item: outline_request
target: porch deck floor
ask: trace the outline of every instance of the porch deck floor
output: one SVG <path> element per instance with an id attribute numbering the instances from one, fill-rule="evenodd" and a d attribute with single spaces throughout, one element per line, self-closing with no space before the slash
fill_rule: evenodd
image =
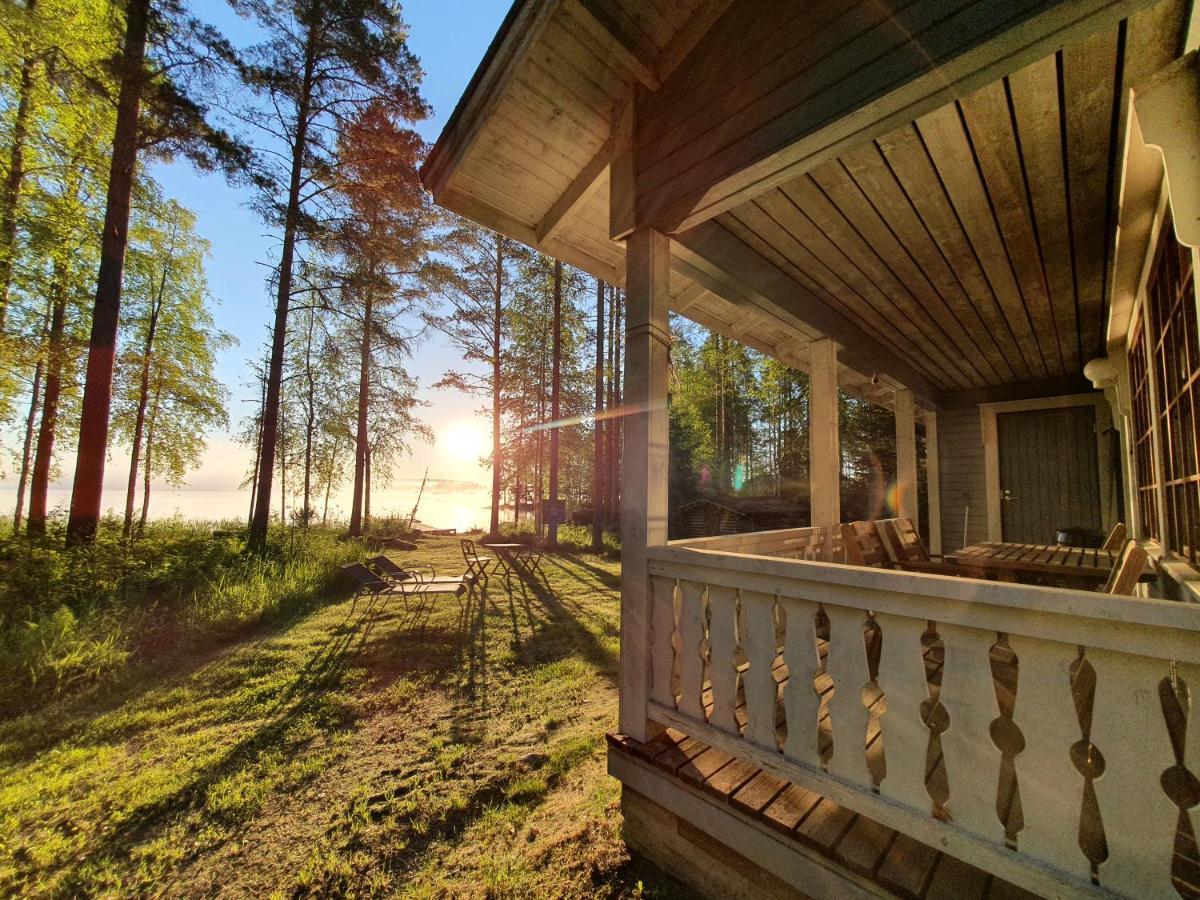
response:
<path id="1" fill-rule="evenodd" d="M 801 786 L 782 780 L 749 761 L 743 760 L 669 727 L 661 736 L 644 744 L 622 735 L 608 734 L 609 746 L 639 758 L 806 845 L 898 895 L 915 898 L 961 898 L 965 900 L 1024 898 L 1036 896 L 837 804 Z M 1177 832 L 1173 880 L 1181 897 L 1200 899 L 1200 855 L 1187 815 L 1181 815 Z M 993 649 L 993 679 L 999 709 L 1011 716 L 1018 678 L 1017 660 L 1005 646 Z M 883 773 L 880 716 L 886 709 L 886 699 L 873 682 L 866 700 L 871 717 L 865 747 L 868 767 L 877 778 Z M 1020 797 L 1012 758 L 1004 758 L 999 789 L 1007 832 L 1013 847 L 1021 826 Z M 817 639 L 821 670 L 813 681 L 822 701 L 818 725 L 818 747 L 827 762 L 833 743 L 826 703 L 834 685 L 823 667 L 828 651 L 827 634 Z M 928 755 L 926 782 L 932 796 L 944 799 L 948 791 L 946 771 L 939 740 Z M 1081 841 L 1100 857 L 1104 856 L 1102 827 L 1094 809 L 1081 809 Z M 936 644 L 927 647 L 925 657 L 927 680 L 934 698 L 940 688 L 943 663 L 942 647 Z M 788 681 L 788 668 L 778 657 L 773 672 L 777 686 L 777 728 L 782 742 L 786 731 L 782 698 Z M 739 683 L 736 717 L 740 728 L 746 725 L 745 696 Z M 706 681 L 701 701 L 707 717 L 712 709 L 711 684 Z M 949 819 L 949 811 L 935 799 L 932 814 Z M 870 649 L 870 631 L 863 632 Z M 1088 688 L 1076 685 L 1081 696 Z"/>

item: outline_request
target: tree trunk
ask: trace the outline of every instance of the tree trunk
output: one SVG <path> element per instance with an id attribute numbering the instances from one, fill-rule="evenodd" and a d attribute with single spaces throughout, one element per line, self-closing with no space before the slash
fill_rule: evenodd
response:
<path id="1" fill-rule="evenodd" d="M 364 532 L 370 529 L 371 507 L 371 450 L 369 442 L 367 442 L 365 454 L 363 508 L 362 524 Z"/>
<path id="2" fill-rule="evenodd" d="M 369 279 L 364 301 L 364 315 L 363 330 L 360 348 L 360 362 L 354 482 L 349 530 L 351 536 L 361 536 L 364 526 L 363 517 L 368 445 L 368 420 L 370 397 L 371 332 L 373 325 L 373 296 Z"/>
<path id="3" fill-rule="evenodd" d="M 336 463 L 338 446 L 336 440 L 330 447 L 323 508 L 321 523 L 323 527 L 327 525 L 329 504 L 330 500 L 332 484 Z"/>
<path id="4" fill-rule="evenodd" d="M 609 463 L 610 504 L 609 509 L 610 519 L 614 525 L 620 521 L 620 472 L 623 426 L 624 416 L 620 415 L 612 421 L 612 451 Z M 622 404 L 622 313 L 619 293 L 615 287 L 612 293 L 613 305 L 614 331 L 613 404 L 620 412 Z"/>
<path id="5" fill-rule="evenodd" d="M 64 337 L 66 304 L 68 291 L 66 267 L 59 262 L 55 268 L 55 276 L 50 326 L 47 342 L 46 355 L 47 362 L 44 394 L 38 438 L 31 479 L 29 516 L 26 525 L 27 533 L 37 535 L 45 534 L 50 472 L 52 464 L 64 360 Z"/>
<path id="6" fill-rule="evenodd" d="M 140 450 L 141 450 L 146 411 L 149 399 L 149 389 L 151 361 L 158 321 L 165 294 L 165 286 L 168 275 L 168 265 L 164 264 L 157 295 L 152 304 L 143 350 L 142 370 L 140 375 L 139 392 L 131 450 L 130 469 L 128 479 L 125 512 L 123 527 L 123 536 L 127 538 L 132 529 Z"/>
<path id="7" fill-rule="evenodd" d="M 310 520 L 314 514 L 311 505 L 311 481 L 313 442 L 315 429 L 315 385 L 312 369 L 311 353 L 315 311 L 310 307 L 305 352 L 306 397 L 305 446 L 304 456 L 303 487 L 302 527 L 307 530 Z"/>
<path id="8" fill-rule="evenodd" d="M 250 510 L 248 516 L 248 527 L 252 526 L 255 511 L 259 480 L 261 452 L 263 412 L 265 408 L 266 385 L 265 372 L 260 372 L 259 376 L 262 392 L 260 403 L 260 408 L 256 430 L 256 441 L 251 486 Z"/>
<path id="9" fill-rule="evenodd" d="M 603 502 L 602 497 L 604 488 L 603 467 L 603 429 L 601 417 L 603 410 L 604 372 L 604 311 L 605 290 L 603 281 L 597 278 L 596 313 L 595 407 L 593 423 L 594 434 L 593 450 L 592 523 L 592 545 L 594 550 L 599 551 L 603 546 Z"/>
<path id="10" fill-rule="evenodd" d="M 16 246 L 17 218 L 21 189 L 25 175 L 24 152 L 31 112 L 31 98 L 34 79 L 33 74 L 35 59 L 30 54 L 30 48 L 26 48 L 26 54 L 21 63 L 16 111 L 14 117 L 8 169 L 0 202 L 0 334 L 4 333 Z M 26 0 L 26 15 L 32 15 L 36 5 L 36 0 Z M 31 421 L 36 414 L 33 408 L 36 404 L 37 389 L 35 388 L 31 405 Z"/>
<path id="11" fill-rule="evenodd" d="M 293 274 L 292 270 L 300 218 L 300 189 L 307 143 L 311 98 L 316 61 L 316 39 L 311 27 L 306 36 L 304 65 L 296 119 L 296 132 L 292 148 L 292 155 L 272 340 L 272 351 L 268 370 L 267 391 L 263 417 L 263 433 L 259 467 L 261 483 L 249 537 L 250 546 L 260 550 L 265 548 L 270 514 L 271 490 L 280 425 L 280 404 L 288 312 Z"/>
<path id="12" fill-rule="evenodd" d="M 68 547 L 93 542 L 100 518 L 124 263 L 137 156 L 138 121 L 141 96 L 145 80 L 144 62 L 150 0 L 128 0 L 126 7 L 126 30 L 105 216 L 82 403 L 77 456 L 67 532 Z"/>
<path id="13" fill-rule="evenodd" d="M 562 292 L 562 262 L 556 259 L 554 264 L 553 303 L 552 371 L 551 378 L 551 420 L 553 424 L 550 434 L 550 457 L 549 490 L 551 502 L 556 502 L 559 498 L 560 401 L 561 383 L 561 314 Z M 558 523 L 555 518 L 549 525 L 549 546 L 557 548 Z"/>
<path id="14" fill-rule="evenodd" d="M 494 294 L 492 380 L 492 417 L 493 437 L 490 533 L 493 537 L 500 534 L 500 500 L 502 471 L 501 422 L 501 348 L 502 332 L 503 242 L 500 236 L 496 234 L 496 265 L 493 290 Z"/>
<path id="15" fill-rule="evenodd" d="M 28 483 L 32 458 L 33 436 L 41 399 L 40 395 L 44 366 L 44 361 L 40 358 L 36 364 L 31 392 L 29 410 L 26 420 L 13 520 L 13 534 L 19 534 L 24 511 L 25 495 Z"/>
<path id="16" fill-rule="evenodd" d="M 24 506 L 32 462 L 33 446 L 33 438 L 41 402 L 41 386 L 45 368 L 45 343 L 47 339 L 52 311 L 52 305 L 47 307 L 41 331 L 42 352 L 38 357 L 31 388 L 29 411 L 26 420 L 13 520 L 13 535 L 19 534 L 24 514 Z"/>
<path id="17" fill-rule="evenodd" d="M 151 491 L 153 441 L 159 403 L 161 386 L 155 388 L 155 390 L 149 413 L 146 435 L 146 449 L 143 470 L 143 494 L 140 515 L 137 530 L 139 536 L 143 533 L 147 522 Z"/>
<path id="18" fill-rule="evenodd" d="M 280 523 L 286 528 L 287 523 L 286 510 L 286 498 L 287 450 L 285 426 L 286 422 L 282 413 L 278 423 L 278 438 L 283 447 L 282 451 L 278 455 L 278 461 L 280 472 Z M 266 488 L 269 490 L 269 483 Z"/>

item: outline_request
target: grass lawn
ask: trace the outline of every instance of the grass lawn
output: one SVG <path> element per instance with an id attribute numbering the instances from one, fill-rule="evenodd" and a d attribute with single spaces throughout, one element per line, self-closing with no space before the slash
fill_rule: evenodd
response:
<path id="1" fill-rule="evenodd" d="M 604 774 L 604 732 L 616 726 L 619 565 L 608 558 L 582 554 L 544 559 L 548 585 L 493 578 L 490 588 L 470 599 L 438 596 L 406 611 L 398 596 L 383 602 L 341 600 L 223 647 L 201 648 L 95 694 L 58 701 L 34 713 L 0 724 L 0 895 L 142 895 L 669 896 L 686 896 L 681 886 L 644 862 L 630 859 L 621 841 L 617 783 Z M 413 553 L 394 557 L 434 564 L 442 575 L 463 570 L 456 540 L 430 537 Z"/>

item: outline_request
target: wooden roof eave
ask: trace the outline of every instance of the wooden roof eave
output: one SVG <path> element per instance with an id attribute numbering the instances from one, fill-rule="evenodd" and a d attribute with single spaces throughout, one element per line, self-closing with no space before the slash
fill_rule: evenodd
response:
<path id="1" fill-rule="evenodd" d="M 420 172 L 422 182 L 438 203 L 454 171 L 467 152 L 506 88 L 516 74 L 520 61 L 542 33 L 561 0 L 514 0 L 497 33 L 446 123 Z"/>

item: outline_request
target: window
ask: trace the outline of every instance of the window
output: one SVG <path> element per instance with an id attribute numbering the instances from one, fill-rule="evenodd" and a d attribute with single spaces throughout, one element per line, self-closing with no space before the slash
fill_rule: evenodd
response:
<path id="1" fill-rule="evenodd" d="M 1195 564 L 1200 546 L 1200 454 L 1197 446 L 1200 405 L 1200 348 L 1192 253 L 1190 248 L 1176 243 L 1169 214 L 1162 225 L 1146 293 L 1144 333 L 1135 338 L 1130 357 L 1137 451 L 1139 496 L 1145 528 L 1168 548 Z M 1159 443 L 1159 467 L 1166 534 L 1159 534 L 1155 497 L 1155 474 L 1150 464 L 1151 444 L 1148 438 L 1151 399 Z M 1154 391 L 1148 382 L 1152 374 Z"/>
<path id="2" fill-rule="evenodd" d="M 1136 503 L 1139 511 L 1144 535 L 1160 541 L 1157 496 L 1157 481 L 1154 468 L 1152 399 L 1144 329 L 1139 321 L 1132 339 L 1129 355 L 1131 400 L 1133 423 L 1133 450 L 1135 462 Z"/>

